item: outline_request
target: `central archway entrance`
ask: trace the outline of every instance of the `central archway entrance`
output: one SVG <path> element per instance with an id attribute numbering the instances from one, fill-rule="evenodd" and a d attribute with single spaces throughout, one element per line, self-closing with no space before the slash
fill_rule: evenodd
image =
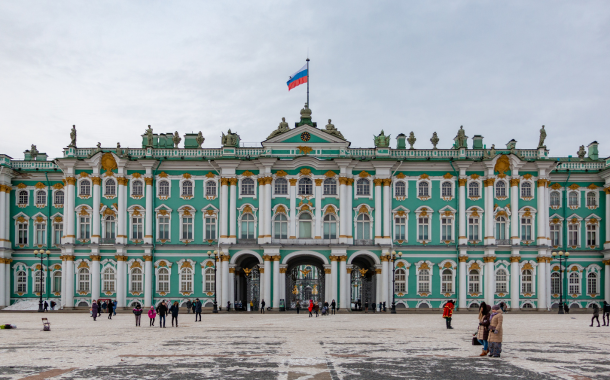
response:
<path id="1" fill-rule="evenodd" d="M 325 275 L 324 266 L 321 260 L 315 257 L 309 256 L 301 256 L 291 259 L 288 263 L 286 274 L 286 309 L 295 309 L 298 301 L 302 308 L 307 308 L 310 301 L 317 302 L 322 306 L 325 300 Z"/>
<path id="2" fill-rule="evenodd" d="M 367 306 L 371 308 L 373 303 L 376 303 L 376 270 L 374 261 L 369 256 L 360 255 L 353 259 L 350 277 L 350 301 L 351 310 L 356 311 L 360 311 L 365 310 Z"/>
<path id="3" fill-rule="evenodd" d="M 258 258 L 250 254 L 243 254 L 235 261 L 234 292 L 233 297 L 237 305 L 241 304 L 243 310 L 248 310 L 257 311 L 258 309 L 261 298 L 260 289 L 261 281 L 260 268 L 261 266 Z"/>

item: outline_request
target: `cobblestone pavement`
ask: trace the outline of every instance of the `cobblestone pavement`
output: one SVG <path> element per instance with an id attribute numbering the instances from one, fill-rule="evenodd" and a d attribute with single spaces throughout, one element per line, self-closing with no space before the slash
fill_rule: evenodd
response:
<path id="1" fill-rule="evenodd" d="M 166 328 L 150 327 L 147 316 L 142 317 L 142 327 L 135 328 L 133 315 L 119 314 L 109 321 L 105 314 L 95 322 L 86 314 L 46 314 L 52 325 L 52 332 L 42 332 L 41 313 L 0 313 L 0 324 L 8 323 L 17 324 L 17 330 L 0 330 L 0 379 L 91 379 L 156 379 L 212 378 L 235 379 L 379 379 L 405 378 L 482 379 L 494 374 L 505 378 L 568 379 L 610 378 L 610 327 L 589 327 L 590 316 L 583 314 L 564 315 L 548 314 L 512 314 L 505 314 L 502 358 L 480 358 L 481 347 L 471 345 L 471 337 L 477 326 L 476 314 L 458 314 L 454 316 L 454 330 L 447 330 L 440 314 L 344 314 L 327 317 L 310 318 L 305 314 L 230 314 L 204 315 L 202 322 L 194 322 L 193 314 L 180 314 L 180 328 L 172 328 L 169 320 Z"/>

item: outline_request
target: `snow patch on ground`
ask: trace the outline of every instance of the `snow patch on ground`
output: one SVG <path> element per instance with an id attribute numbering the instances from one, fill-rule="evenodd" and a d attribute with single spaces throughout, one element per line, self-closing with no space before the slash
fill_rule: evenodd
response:
<path id="1" fill-rule="evenodd" d="M 14 304 L 7 307 L 3 309 L 8 311 L 11 310 L 38 310 L 39 306 L 39 300 L 28 300 L 24 301 L 19 301 Z"/>

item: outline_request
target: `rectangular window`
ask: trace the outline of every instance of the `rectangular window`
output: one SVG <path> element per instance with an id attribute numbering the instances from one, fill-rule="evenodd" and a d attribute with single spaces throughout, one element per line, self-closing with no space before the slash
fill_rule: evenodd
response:
<path id="1" fill-rule="evenodd" d="M 578 224 L 569 224 L 568 229 L 568 238 L 569 242 L 568 245 L 571 246 L 579 246 L 578 228 Z"/>
<path id="2" fill-rule="evenodd" d="M 398 217 L 396 218 L 395 219 L 395 231 L 394 240 L 406 240 L 406 218 L 402 217 Z"/>
<path id="3" fill-rule="evenodd" d="M 418 236 L 420 241 L 429 240 L 429 226 L 428 221 L 429 221 L 428 217 L 420 217 L 418 221 L 419 223 L 418 232 L 419 232 Z"/>
<path id="4" fill-rule="evenodd" d="M 46 243 L 46 224 L 44 223 L 37 223 L 36 226 L 36 244 L 39 245 L 45 245 Z"/>
<path id="5" fill-rule="evenodd" d="M 209 216 L 205 218 L 205 229 L 206 227 L 205 234 L 205 239 L 208 240 L 215 240 L 216 238 L 216 222 L 215 224 L 216 218 L 214 217 L 209 217 Z"/>
<path id="6" fill-rule="evenodd" d="M 168 217 L 160 217 L 158 218 L 159 228 L 159 240 L 169 240 L 169 236 L 170 218 Z"/>
<path id="7" fill-rule="evenodd" d="M 471 241 L 479 241 L 479 219 L 477 218 L 471 218 L 473 217 L 469 218 L 468 229 L 468 239 Z"/>
<path id="8" fill-rule="evenodd" d="M 479 285 L 479 276 L 478 272 L 474 271 L 471 271 L 469 275 L 469 293 L 478 293 L 480 292 Z"/>
<path id="9" fill-rule="evenodd" d="M 27 245 L 28 243 L 28 224 L 26 223 L 19 223 L 17 224 L 18 234 L 18 244 L 21 245 Z"/>
<path id="10" fill-rule="evenodd" d="M 532 241 L 532 219 L 528 217 L 526 217 L 521 219 L 521 240 L 530 241 Z"/>
<path id="11" fill-rule="evenodd" d="M 54 235 L 54 244 L 59 245 L 57 244 L 61 244 L 61 240 L 63 236 L 63 223 L 54 223 L 53 227 L 54 229 L 53 233 Z"/>
<path id="12" fill-rule="evenodd" d="M 90 219 L 89 217 L 81 216 L 80 219 L 80 226 L 79 239 L 82 240 L 86 240 L 90 239 Z"/>
<path id="13" fill-rule="evenodd" d="M 192 217 L 183 217 L 182 220 L 182 240 L 193 240 L 193 226 L 192 221 L 193 221 Z"/>
<path id="14" fill-rule="evenodd" d="M 441 221 L 441 233 L 442 237 L 441 240 L 444 241 L 449 241 L 453 240 L 452 237 L 452 219 L 450 218 L 442 218 Z"/>
<path id="15" fill-rule="evenodd" d="M 334 222 L 325 222 L 324 225 L 324 239 L 335 239 L 337 238 L 336 229 L 337 224 Z M 283 224 L 282 227 L 282 235 L 287 236 L 287 224 Z"/>
<path id="16" fill-rule="evenodd" d="M 551 245 L 554 247 L 558 247 L 560 244 L 560 225 L 558 224 L 551 224 L 550 227 L 551 241 Z"/>
<path id="17" fill-rule="evenodd" d="M 587 246 L 591 247 L 592 246 L 596 246 L 597 244 L 596 235 L 597 229 L 597 225 L 595 224 L 587 224 Z"/>
<path id="18" fill-rule="evenodd" d="M 132 240 L 143 240 L 143 218 L 141 217 L 133 217 L 132 220 Z"/>

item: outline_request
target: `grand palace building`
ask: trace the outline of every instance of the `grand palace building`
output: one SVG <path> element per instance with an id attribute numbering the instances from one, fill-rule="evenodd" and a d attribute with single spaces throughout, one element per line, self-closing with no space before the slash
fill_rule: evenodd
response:
<path id="1" fill-rule="evenodd" d="M 144 307 L 166 300 L 184 302 L 198 298 L 208 307 L 216 297 L 223 310 L 228 303 L 259 304 L 262 298 L 272 308 L 294 308 L 297 300 L 337 301 L 340 308 L 351 308 L 354 303 L 396 303 L 398 308 L 438 308 L 452 298 L 459 308 L 503 301 L 511 308 L 546 310 L 559 305 L 561 298 L 572 307 L 584 308 L 610 299 L 610 159 L 598 158 L 598 142 L 580 148 L 573 157 L 552 157 L 544 142 L 547 134 L 542 126 L 539 139 L 524 150 L 513 139 L 503 147 L 488 146 L 479 134 L 469 138 L 460 127 L 451 149 L 437 149 L 437 134 L 417 132 L 420 144 L 431 136 L 429 149 L 414 149 L 415 133 L 391 138 L 382 131 L 373 140 L 374 148 L 353 148 L 331 121 L 319 128 L 306 105 L 292 128 L 284 119 L 259 147 L 243 147 L 236 132 L 223 133 L 220 148 L 200 148 L 205 138 L 200 134 L 156 133 L 149 127 L 142 136 L 142 147 L 77 147 L 76 129 L 72 128 L 70 145 L 63 150 L 63 157 L 52 160 L 32 146 L 21 161 L 0 153 L 0 307 L 25 299 L 54 299 L 64 307 L 88 306 L 95 299 L 116 299 L 119 307 L 141 303 Z M 569 252 L 568 260 L 559 261 L 553 252 Z"/>

